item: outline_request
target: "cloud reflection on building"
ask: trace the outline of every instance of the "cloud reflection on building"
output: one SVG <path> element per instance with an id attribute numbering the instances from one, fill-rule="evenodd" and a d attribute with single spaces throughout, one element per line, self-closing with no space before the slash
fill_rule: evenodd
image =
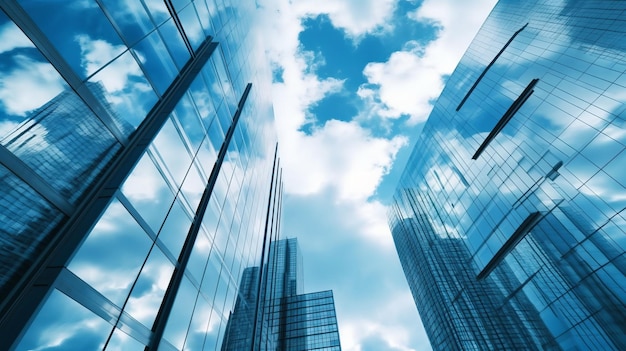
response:
<path id="1" fill-rule="evenodd" d="M 625 55 L 620 39 L 626 32 L 626 24 L 619 15 L 626 11 L 625 4 L 605 1 L 566 1 L 561 4 L 545 1 L 518 2 L 505 0 L 498 3 L 467 51 L 437 101 L 402 176 L 389 217 L 398 253 L 434 350 L 458 349 L 513 349 L 525 344 L 524 349 L 625 349 L 626 341 L 622 323 L 626 315 L 626 238 L 624 215 L 626 188 L 623 167 L 626 156 L 624 117 L 626 92 Z"/>
<path id="2" fill-rule="evenodd" d="M 0 2 L 0 34 L 5 44 L 0 50 L 0 186 L 0 250 L 1 256 L 0 349 L 114 349 L 212 350 L 221 348 L 229 313 L 238 297 L 238 284 L 245 268 L 267 262 L 270 238 L 279 237 L 282 179 L 270 96 L 271 73 L 254 29 L 253 3 L 236 4 L 208 1 L 169 1 L 39 2 L 11 0 Z"/>

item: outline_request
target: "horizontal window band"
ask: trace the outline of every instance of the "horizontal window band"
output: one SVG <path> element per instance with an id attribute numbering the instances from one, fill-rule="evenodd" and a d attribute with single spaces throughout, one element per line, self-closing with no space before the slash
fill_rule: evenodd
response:
<path id="1" fill-rule="evenodd" d="M 486 138 L 480 146 L 472 157 L 473 160 L 476 160 L 493 140 L 502 130 L 515 114 L 532 94 L 534 91 L 533 89 L 539 80 L 537 77 L 530 82 L 521 94 L 512 104 L 509 108 L 503 115 Z"/>
<path id="2" fill-rule="evenodd" d="M 515 32 L 512 36 L 503 47 L 486 67 L 468 91 L 462 100 L 457 107 L 456 110 L 458 112 L 472 93 L 476 87 L 485 75 L 501 55 L 515 38 L 517 35 L 527 27 L 528 23 L 525 24 L 525 25 Z"/>
<path id="3" fill-rule="evenodd" d="M 516 246 L 534 227 L 542 217 L 542 214 L 539 210 L 528 215 L 527 217 L 520 225 L 511 236 L 494 255 L 492 258 L 479 273 L 476 277 L 477 280 L 481 280 L 488 276 L 508 254 L 509 252 L 513 250 Z"/>

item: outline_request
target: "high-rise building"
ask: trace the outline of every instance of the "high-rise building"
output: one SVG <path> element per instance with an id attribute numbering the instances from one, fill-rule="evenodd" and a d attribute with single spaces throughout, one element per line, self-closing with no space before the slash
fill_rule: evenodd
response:
<path id="1" fill-rule="evenodd" d="M 263 267 L 250 267 L 245 270 L 240 285 L 240 291 L 233 312 L 230 316 L 222 351 L 251 350 L 252 339 L 256 350 L 299 351 L 319 350 L 336 351 L 341 350 L 337 321 L 332 291 L 324 291 L 304 294 L 302 267 L 302 260 L 296 238 L 275 241 L 270 244 L 269 259 Z"/>
<path id="2" fill-rule="evenodd" d="M 282 177 L 278 158 L 270 91 L 271 76 L 253 16 L 255 3 L 224 0 L 116 0 L 64 1 L 2 0 L 0 9 L 0 350 L 60 349 L 93 350 L 220 350 L 229 316 L 239 295 L 238 283 L 250 267 L 267 263 L 270 244 L 280 227 Z"/>
<path id="3" fill-rule="evenodd" d="M 432 347 L 436 350 L 532 349 L 541 350 L 626 350 L 626 166 L 626 4 L 618 1 L 592 1 L 502 0 L 496 5 L 451 76 L 438 99 L 402 175 L 388 218 L 396 247 Z"/>

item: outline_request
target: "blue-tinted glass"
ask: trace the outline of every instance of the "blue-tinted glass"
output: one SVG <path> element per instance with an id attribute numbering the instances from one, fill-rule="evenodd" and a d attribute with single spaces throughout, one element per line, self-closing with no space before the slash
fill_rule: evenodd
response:
<path id="1" fill-rule="evenodd" d="M 102 349 L 113 327 L 104 320 L 62 293 L 55 289 L 47 299 L 15 350 L 73 349 L 90 350 Z"/>
<path id="2" fill-rule="evenodd" d="M 145 345 L 141 343 L 119 329 L 115 329 L 115 330 L 107 344 L 106 348 L 103 350 L 110 351 L 140 351 L 145 349 Z"/>
<path id="3" fill-rule="evenodd" d="M 182 349 L 190 324 L 191 319 L 198 295 L 198 291 L 187 278 L 184 277 L 175 300 L 171 315 L 169 317 L 164 334 L 164 338 L 170 342 L 178 349 Z"/>
<path id="4" fill-rule="evenodd" d="M 3 249 L 0 258 L 0 292 L 11 287 L 14 279 L 18 279 L 31 264 L 36 257 L 33 253 L 33 247 L 47 241 L 49 233 L 57 226 L 64 217 L 62 213 L 37 193 L 22 180 L 8 170 L 0 164 L 0 189 L 4 189 L 0 194 L 0 245 Z"/>
<path id="5" fill-rule="evenodd" d="M 186 64 L 190 57 L 190 53 L 184 43 L 179 31 L 177 29 L 172 19 L 168 19 L 165 23 L 161 25 L 158 29 L 169 52 L 177 66 L 180 69 Z"/>
<path id="6" fill-rule="evenodd" d="M 210 257 L 204 273 L 204 275 L 201 286 L 201 290 L 204 294 L 212 299 L 215 294 L 218 281 L 219 281 L 219 270 L 221 266 L 221 263 L 218 258 L 217 253 L 213 253 Z"/>
<path id="7" fill-rule="evenodd" d="M 185 95 L 178 104 L 175 111 L 175 116 L 182 127 L 193 148 L 192 152 L 194 155 L 205 137 L 205 133 L 204 129 L 189 97 L 189 95 Z"/>
<path id="8" fill-rule="evenodd" d="M 169 18 L 171 17 L 167 8 L 164 1 L 156 0 L 142 0 L 151 16 L 154 22 L 159 25 Z"/>
<path id="9" fill-rule="evenodd" d="M 1 142 L 5 147 L 19 157 L 61 194 L 72 202 L 76 202 L 83 193 L 106 167 L 120 147 L 117 141 L 109 131 L 74 92 L 68 89 L 28 116 L 25 121 Z M 101 87 L 96 85 L 93 90 L 100 93 Z M 102 99 L 102 104 L 107 103 Z M 96 96 L 102 97 L 102 93 Z"/>
<path id="10" fill-rule="evenodd" d="M 26 121 L 41 107 L 56 96 L 67 89 L 67 85 L 50 64 L 45 59 L 21 30 L 0 11 L 0 37 L 12 39 L 0 49 L 0 80 L 2 88 L 0 92 L 0 140 L 3 139 L 21 123 Z M 24 91 L 30 91 L 29 96 L 19 93 Z"/>
<path id="11" fill-rule="evenodd" d="M 206 36 L 214 36 L 214 32 L 212 27 L 210 23 L 210 14 L 206 5 L 206 1 L 197 1 L 192 4 L 195 6 L 200 21 L 203 29 Z"/>
<path id="12" fill-rule="evenodd" d="M 189 90 L 191 96 L 199 115 L 202 120 L 204 125 L 209 126 L 215 114 L 214 100 L 216 99 L 212 95 L 210 89 L 207 89 L 207 87 L 202 76 L 198 76 L 194 81 L 191 86 Z"/>
<path id="13" fill-rule="evenodd" d="M 269 83 L 259 81 L 270 76 L 264 67 L 245 62 L 257 57 L 246 37 L 254 20 L 242 5 L 221 1 L 172 1 L 172 7 L 160 0 L 107 0 L 72 2 L 17 0 L 17 6 L 2 6 L 30 38 L 0 12 L 0 46 L 0 144 L 0 158 L 11 161 L 9 169 L 0 166 L 0 220 L 2 291 L 20 296 L 13 311 L 22 311 L 22 301 L 31 301 L 31 290 L 51 289 L 52 296 L 68 296 L 43 302 L 42 311 L 63 306 L 64 311 L 34 317 L 33 327 L 20 336 L 2 334 L 0 344 L 13 348 L 21 341 L 29 349 L 87 349 L 132 350 L 145 348 L 151 342 L 159 342 L 158 349 L 221 349 L 230 313 L 235 309 L 239 281 L 246 266 L 260 263 L 266 203 L 275 145 Z M 227 156 L 220 170 L 215 164 L 243 88 L 250 81 L 254 87 L 246 102 L 248 112 L 241 117 L 241 126 L 229 142 Z M 202 216 L 203 220 L 187 267 L 177 262 L 193 219 Z M 220 27 L 219 48 L 207 63 L 189 53 L 215 32 Z M 43 271 L 32 264 L 52 262 L 64 267 L 57 279 L 50 275 L 50 288 L 39 286 L 39 276 L 23 273 Z M 164 300 L 166 294 L 175 267 L 185 276 L 170 314 Z M 195 213 L 210 174 L 220 175 L 206 213 Z M 154 340 L 152 330 L 166 329 L 163 340 Z M 180 101 L 175 101 L 190 80 L 194 82 Z M 213 242 L 218 226 L 221 240 L 219 244 Z M 64 323 L 72 317 L 83 324 Z M 177 106 L 170 117 L 165 117 L 171 106 Z M 24 291 L 15 279 L 25 279 Z M 199 289 L 201 293 L 197 306 L 193 303 Z M 176 22 L 170 15 L 169 9 L 177 12 Z M 231 79 L 239 82 L 234 94 Z M 91 321 L 96 314 L 105 320 Z M 215 107 L 222 105 L 219 119 Z M 171 316 L 169 322 L 156 316 Z M 50 345 L 51 334 L 58 343 Z"/>
<path id="14" fill-rule="evenodd" d="M 122 186 L 122 191 L 142 217 L 150 226 L 154 232 L 158 231 L 172 203 L 174 196 L 164 179 L 162 175 L 151 160 L 150 156 L 147 152 L 141 159 L 128 178 Z"/>
<path id="15" fill-rule="evenodd" d="M 183 10 L 178 11 L 178 15 L 180 19 L 184 29 L 186 35 L 189 40 L 192 47 L 195 51 L 204 40 L 205 34 L 198 18 L 198 14 L 196 12 L 195 8 L 193 4 L 186 6 Z"/>
<path id="16" fill-rule="evenodd" d="M 102 6 L 112 18 L 119 31 L 120 36 L 124 39 L 129 46 L 141 39 L 155 28 L 145 9 L 140 1 L 128 0 L 101 0 Z"/>
<path id="17" fill-rule="evenodd" d="M 197 237 L 193 247 L 187 268 L 189 272 L 196 280 L 196 281 L 201 282 L 203 277 L 208 258 L 211 251 L 212 247 L 211 243 L 207 237 L 201 233 Z"/>
<path id="18" fill-rule="evenodd" d="M 211 323 L 210 319 L 212 314 L 211 304 L 207 300 L 202 297 L 199 297 L 193 313 L 191 323 L 184 347 L 185 349 L 194 350 L 201 350 L 205 341 L 206 332 L 215 322 Z"/>
<path id="19" fill-rule="evenodd" d="M 622 123 L 609 123 L 624 111 L 617 92 L 624 89 L 614 83 L 622 74 L 615 67 L 626 57 L 625 48 L 614 43 L 614 33 L 626 33 L 626 26 L 612 18 L 625 9 L 623 4 L 585 1 L 564 5 L 540 0 L 528 2 L 500 1 L 463 57 L 435 105 L 399 183 L 389 217 L 396 248 L 434 350 L 465 348 L 538 349 L 622 349 L 626 343 L 614 321 L 621 319 L 626 294 L 619 290 L 611 291 L 613 284 L 601 271 L 605 267 L 616 267 L 612 275 L 622 282 L 626 265 L 618 258 L 624 252 L 613 238 L 624 237 L 620 213 L 624 207 L 624 187 L 617 166 L 624 148 Z M 521 89 L 533 79 L 539 79 L 526 101 L 519 100 Z M 501 130 L 494 127 L 506 110 L 515 112 Z M 490 132 L 494 137 L 479 155 L 477 150 Z M 463 188 L 454 189 L 455 175 L 463 174 Z"/>
<path id="20" fill-rule="evenodd" d="M 153 142 L 153 146 L 163 162 L 164 162 L 165 168 L 173 178 L 173 182 L 177 186 L 181 185 L 186 175 L 191 164 L 191 157 L 188 150 L 182 140 L 178 130 L 174 125 L 169 118 Z"/>
<path id="21" fill-rule="evenodd" d="M 69 264 L 67 268 L 114 303 L 121 307 L 132 287 L 150 249 L 152 242 L 143 230 L 131 216 L 123 205 L 115 199 L 109 206 Z M 125 245 L 120 245 L 121 241 Z"/>
<path id="22" fill-rule="evenodd" d="M 136 128 L 143 120 L 147 114 L 157 101 L 157 97 L 152 87 L 147 81 L 136 60 L 133 56 L 130 51 L 126 51 L 89 79 L 88 87 L 93 91 L 97 88 L 104 90 L 104 96 L 114 113 L 116 118 L 121 119 Z"/>
<path id="23" fill-rule="evenodd" d="M 162 96 L 178 73 L 178 71 L 167 51 L 158 32 L 155 31 L 133 46 L 132 50 L 139 59 L 148 79 L 149 79 L 156 91 Z"/>
<path id="24" fill-rule="evenodd" d="M 178 258 L 186 237 L 191 226 L 191 220 L 186 212 L 177 200 L 174 202 L 160 231 L 158 238 L 166 247 L 176 259 Z"/>
<path id="25" fill-rule="evenodd" d="M 197 207 L 204 192 L 207 183 L 203 181 L 196 167 L 192 166 L 189 170 L 181 187 L 181 191 L 184 197 L 187 201 L 190 207 L 195 210 Z"/>
<path id="26" fill-rule="evenodd" d="M 158 311 L 171 278 L 174 266 L 157 247 L 153 247 L 132 290 L 124 311 L 143 324 L 148 328 L 151 328 Z"/>

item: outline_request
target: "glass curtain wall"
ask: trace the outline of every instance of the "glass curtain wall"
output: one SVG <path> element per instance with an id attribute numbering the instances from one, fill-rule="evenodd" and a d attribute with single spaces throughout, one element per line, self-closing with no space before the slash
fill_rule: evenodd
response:
<path id="1" fill-rule="evenodd" d="M 612 1 L 523 1 L 502 0 L 498 3 L 450 77 L 423 130 L 400 181 L 389 219 L 398 252 L 422 318 L 434 349 L 518 349 L 553 349 L 620 350 L 626 348 L 624 325 L 626 314 L 626 243 L 625 218 L 626 180 L 623 168 L 626 158 L 625 108 L 626 86 L 625 3 Z"/>
<path id="2" fill-rule="evenodd" d="M 276 140 L 269 88 L 271 78 L 252 26 L 254 5 L 218 0 L 172 1 L 132 0 L 102 0 L 54 3 L 29 0 L 11 0 L 0 3 L 0 101 L 0 280 L 3 316 L 0 322 L 6 333 L 1 348 L 27 350 L 47 347 L 116 350 L 151 349 L 176 350 L 213 350 L 219 348 L 244 268 L 260 263 L 269 201 L 277 198 Z M 279 211 L 271 211 L 271 220 L 279 223 Z"/>

